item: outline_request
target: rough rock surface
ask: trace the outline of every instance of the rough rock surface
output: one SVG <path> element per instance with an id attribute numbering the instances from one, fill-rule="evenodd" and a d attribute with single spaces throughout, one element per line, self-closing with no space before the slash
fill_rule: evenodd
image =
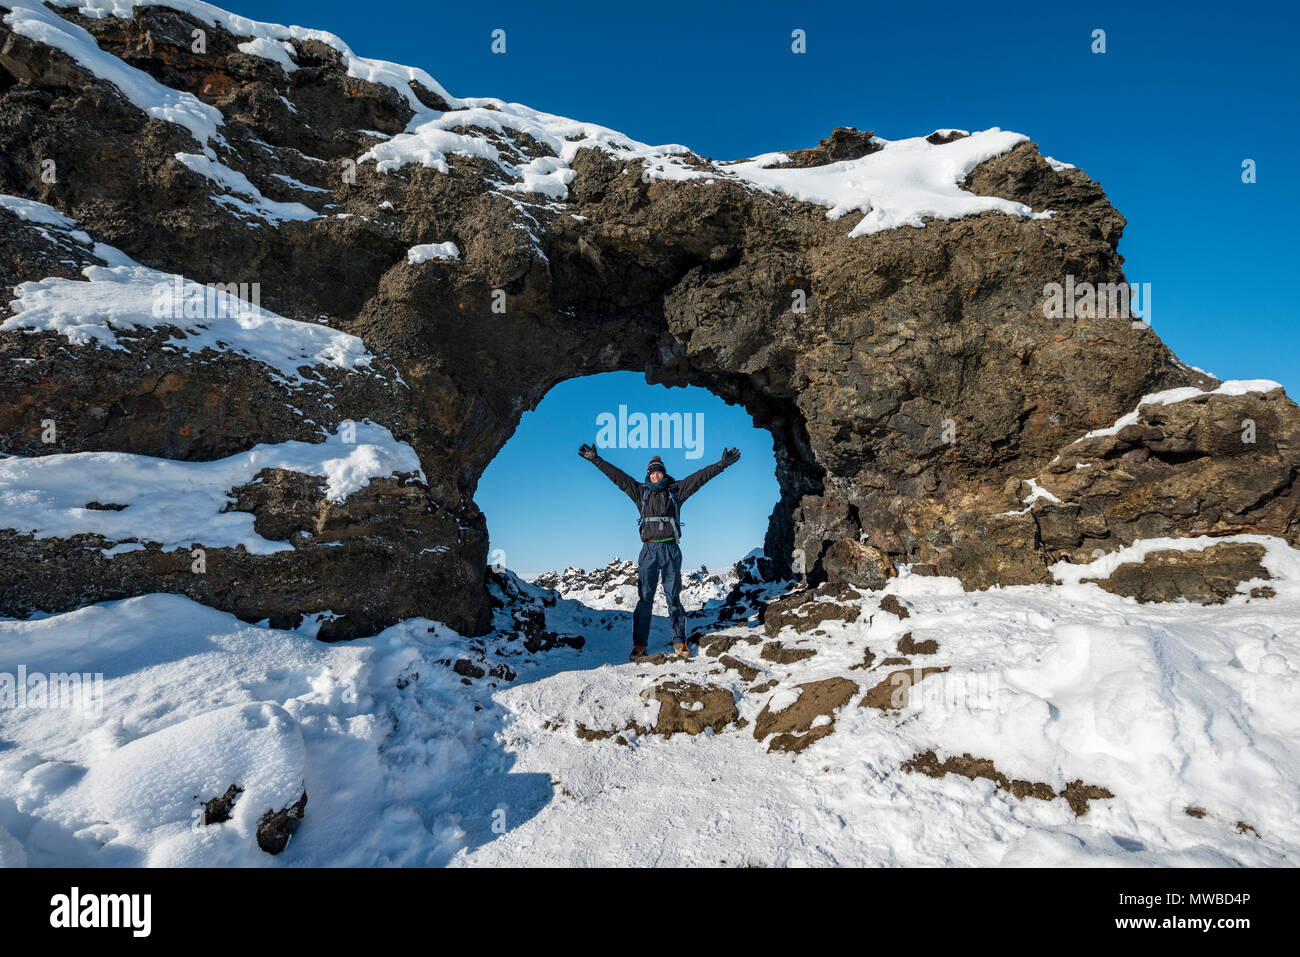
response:
<path id="1" fill-rule="evenodd" d="M 879 549 L 864 545 L 853 539 L 845 538 L 832 543 L 822 558 L 822 567 L 832 580 L 844 581 L 864 589 L 874 590 L 883 589 L 890 578 L 898 574 L 888 556 Z"/>
<path id="2" fill-rule="evenodd" d="M 1186 599 L 1206 604 L 1221 603 L 1238 592 L 1242 582 L 1272 577 L 1260 563 L 1266 552 L 1262 545 L 1232 542 L 1211 546 L 1201 550 L 1160 550 L 1149 552 L 1142 562 L 1121 563 L 1106 579 L 1085 579 L 1112 593 L 1133 597 L 1142 602 L 1162 602 Z"/>
<path id="3" fill-rule="evenodd" d="M 898 710 L 907 706 L 911 687 L 933 674 L 949 671 L 948 665 L 934 667 L 914 667 L 909 669 L 892 671 L 876 685 L 869 689 L 863 698 L 859 706 L 875 708 L 882 711 Z M 887 659 L 880 664 L 908 664 L 906 659 L 891 660 Z"/>
<path id="4" fill-rule="evenodd" d="M 913 756 L 901 765 L 904 770 L 922 773 L 937 779 L 951 773 L 973 780 L 979 777 L 992 781 L 998 788 L 1009 792 L 1019 799 L 1033 797 L 1042 800 L 1052 800 L 1057 797 L 1064 798 L 1076 816 L 1082 816 L 1088 809 L 1090 800 L 1114 798 L 1114 794 L 1104 787 L 1085 784 L 1079 779 L 1069 782 L 1058 794 L 1049 784 L 1009 778 L 988 759 L 974 757 L 968 753 L 950 756 L 941 763 L 933 749 Z"/>
<path id="5" fill-rule="evenodd" d="M 1053 213 L 1043 220 L 993 212 L 850 237 L 858 220 L 723 176 L 704 181 L 643 177 L 640 165 L 594 145 L 576 151 L 562 199 L 502 186 L 500 164 L 453 150 L 444 170 L 414 163 L 383 171 L 363 153 L 403 131 L 419 108 L 447 110 L 442 94 L 414 81 L 404 90 L 350 75 L 340 51 L 321 40 L 295 42 L 297 70 L 237 50 L 243 38 L 165 7 L 138 5 L 129 19 L 58 10 L 129 66 L 220 111 L 224 121 L 213 154 L 271 201 L 309 206 L 315 218 L 276 222 L 241 211 L 178 156 L 204 148 L 184 127 L 147 114 L 71 58 L 0 23 L 0 192 L 46 203 L 144 265 L 205 282 L 259 281 L 263 305 L 288 318 L 324 324 L 361 337 L 378 359 L 371 370 L 321 375 L 319 383 L 294 390 L 232 353 L 199 357 L 161 347 L 165 332 L 125 337 L 117 349 L 72 343 L 52 333 L 0 331 L 0 359 L 0 379 L 0 453 L 29 456 L 108 449 L 203 462 L 266 442 L 315 441 L 345 418 L 370 418 L 417 451 L 426 480 L 411 488 L 380 484 L 326 510 L 300 482 L 240 494 L 232 508 L 253 509 L 268 527 L 335 530 L 294 539 L 292 553 L 218 556 L 221 572 L 193 582 L 153 551 L 106 556 L 91 543 L 0 533 L 0 614 L 23 614 L 151 591 L 178 591 L 247 617 L 287 621 L 330 609 L 337 637 L 364 634 L 416 613 L 477 635 L 489 627 L 486 519 L 473 502 L 478 479 L 521 420 L 557 382 L 602 371 L 637 370 L 654 383 L 702 386 L 747 409 L 773 437 L 780 494 L 766 533 L 764 575 L 875 584 L 896 563 L 919 563 L 973 587 L 1050 581 L 1047 564 L 1060 557 L 1082 562 L 1142 536 L 1261 532 L 1299 541 L 1300 409 L 1279 390 L 1144 407 L 1138 423 L 1100 440 L 1079 437 L 1110 425 L 1155 391 L 1217 383 L 1179 362 L 1151 329 L 1112 317 L 1047 318 L 1043 289 L 1069 275 L 1098 284 L 1124 281 L 1117 245 L 1126 221 L 1082 169 L 1054 169 L 1028 141 L 977 165 L 963 187 Z M 94 259 L 0 209 L 0 287 L 57 276 L 73 279 Z M 464 114 L 464 128 L 517 166 L 552 154 L 546 143 L 488 122 L 499 100 Z M 842 129 L 792 160 L 812 166 L 870 153 L 871 134 Z M 413 264 L 408 248 L 455 241 L 459 258 Z M 1023 506 L 1027 478 L 1053 494 Z M 39 440 L 42 420 L 60 422 L 57 443 Z M 683 163 L 722 174 L 723 165 L 689 154 Z M 807 311 L 792 312 L 790 290 L 806 292 Z M 27 581 L 37 563 L 49 570 L 50 585 Z M 206 30 L 206 51 L 192 52 L 191 31 Z M 1256 422 L 1258 439 L 1242 442 L 1242 419 Z M 58 177 L 43 177 L 43 160 L 53 157 Z M 937 150 L 961 140 L 936 133 Z"/>
<path id="6" fill-rule="evenodd" d="M 759 615 L 768 637 L 774 637 L 786 628 L 791 628 L 797 633 L 802 634 L 813 630 L 828 621 L 854 622 L 860 617 L 861 607 L 850 602 L 857 594 L 843 582 L 826 582 L 814 588 L 805 589 L 787 597 L 766 603 Z M 847 599 L 850 603 L 840 604 Z"/>
<path id="7" fill-rule="evenodd" d="M 281 853 L 288 844 L 290 838 L 301 822 L 307 805 L 307 795 L 304 791 L 298 801 L 288 807 L 278 810 L 268 810 L 263 816 L 256 831 L 256 837 L 259 847 L 268 854 L 275 855 Z"/>
<path id="8" fill-rule="evenodd" d="M 719 734 L 726 725 L 736 721 L 738 714 L 735 698 L 730 691 L 724 688 L 683 681 L 668 681 L 653 686 L 644 693 L 658 700 L 660 707 L 653 733 L 671 737 L 673 733 L 698 734 L 708 728 Z"/>
<path id="9" fill-rule="evenodd" d="M 753 733 L 756 740 L 762 741 L 770 735 L 775 735 L 767 747 L 769 751 L 799 752 L 834 730 L 834 712 L 848 703 L 858 689 L 857 684 L 845 678 L 834 677 L 806 683 L 797 686 L 801 693 L 795 703 L 775 712 L 766 704 L 756 720 Z"/>

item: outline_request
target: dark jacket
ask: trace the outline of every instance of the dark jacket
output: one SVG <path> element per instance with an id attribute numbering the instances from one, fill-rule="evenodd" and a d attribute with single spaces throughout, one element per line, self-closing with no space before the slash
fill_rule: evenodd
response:
<path id="1" fill-rule="evenodd" d="M 707 482 L 722 472 L 725 467 L 720 461 L 702 468 L 678 481 L 667 475 L 668 487 L 660 490 L 651 489 L 647 497 L 644 512 L 645 517 L 674 515 L 675 511 L 669 492 L 669 487 L 675 491 L 678 505 L 682 504 Z M 639 511 L 645 485 L 597 455 L 592 461 L 605 475 L 630 497 Z M 647 541 L 674 537 L 673 525 L 668 522 L 647 521 L 641 524 L 641 541 Z"/>

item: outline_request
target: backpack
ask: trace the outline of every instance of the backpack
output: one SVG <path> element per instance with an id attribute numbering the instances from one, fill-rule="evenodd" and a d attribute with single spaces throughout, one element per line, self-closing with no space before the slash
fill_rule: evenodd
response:
<path id="1" fill-rule="evenodd" d="M 647 520 L 661 523 L 666 521 L 672 523 L 675 539 L 681 539 L 681 526 L 685 524 L 680 522 L 680 505 L 677 499 L 675 488 L 669 487 L 668 493 L 677 516 L 645 516 L 644 511 L 651 489 L 643 486 L 640 508 L 640 516 L 637 525 L 639 531 Z"/>

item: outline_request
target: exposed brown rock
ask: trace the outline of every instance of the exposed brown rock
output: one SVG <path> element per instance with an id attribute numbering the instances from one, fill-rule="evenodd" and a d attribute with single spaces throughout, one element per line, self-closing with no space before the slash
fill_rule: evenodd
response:
<path id="1" fill-rule="evenodd" d="M 739 717 L 735 700 L 731 692 L 725 688 L 682 681 L 668 681 L 654 686 L 641 694 L 647 697 L 651 695 L 659 701 L 660 707 L 653 733 L 671 737 L 673 733 L 698 734 L 708 727 L 717 733 Z"/>
<path id="2" fill-rule="evenodd" d="M 1009 778 L 995 767 L 992 760 L 974 757 L 968 753 L 948 758 L 939 763 L 936 752 L 932 749 L 915 755 L 902 765 L 903 769 L 938 778 L 951 773 L 973 780 L 979 778 L 990 780 L 999 788 L 1007 791 L 1017 798 L 1033 797 L 1042 800 L 1052 800 L 1059 796 L 1065 799 L 1077 817 L 1086 813 L 1090 800 L 1114 798 L 1113 794 L 1107 789 L 1092 785 L 1086 785 L 1080 780 L 1071 781 L 1058 794 L 1049 784 Z"/>
<path id="3" fill-rule="evenodd" d="M 643 698 L 658 700 L 660 707 L 654 727 L 639 727 L 633 720 L 620 728 L 589 728 L 580 722 L 575 724 L 575 734 L 579 739 L 591 741 L 614 738 L 616 743 L 628 745 L 624 733 L 671 735 L 681 733 L 695 736 L 710 728 L 717 734 L 728 725 L 736 722 L 739 716 L 734 696 L 726 688 L 680 680 L 666 680 L 647 688 L 640 693 Z"/>
<path id="4" fill-rule="evenodd" d="M 452 667 L 453 672 L 464 677 L 475 678 L 483 678 L 487 673 L 485 669 L 468 658 L 463 657 L 456 660 Z"/>
<path id="5" fill-rule="evenodd" d="M 815 648 L 787 648 L 779 640 L 764 644 L 759 655 L 765 660 L 780 664 L 792 664 L 815 656 L 817 652 Z"/>
<path id="6" fill-rule="evenodd" d="M 635 722 L 629 721 L 627 725 L 620 729 L 594 729 L 588 728 L 580 722 L 575 722 L 575 734 L 579 739 L 588 741 L 615 738 L 616 743 L 628 744 L 622 736 L 624 732 L 640 732 Z"/>
<path id="7" fill-rule="evenodd" d="M 910 669 L 893 671 L 865 694 L 859 706 L 876 708 L 880 710 L 897 710 L 907 706 L 909 689 L 915 684 L 932 674 L 945 672 L 949 670 L 948 666 L 925 667 L 927 668 L 914 667 Z"/>
<path id="8" fill-rule="evenodd" d="M 831 579 L 845 581 L 861 588 L 871 590 L 881 589 L 887 584 L 888 579 L 897 575 L 897 571 L 890 559 L 879 549 L 865 545 L 852 539 L 841 539 L 831 544 L 821 559 L 822 567 Z"/>
<path id="9" fill-rule="evenodd" d="M 225 822 L 230 819 L 234 806 L 239 796 L 243 791 L 243 787 L 233 784 L 222 794 L 203 803 L 203 812 L 200 819 L 203 825 L 212 825 Z"/>
<path id="10" fill-rule="evenodd" d="M 1077 817 L 1087 812 L 1090 800 L 1114 798 L 1114 794 L 1105 788 L 1093 785 L 1086 785 L 1081 780 L 1077 779 L 1068 783 L 1064 789 L 1060 792 L 1060 796 L 1064 797 Z"/>
<path id="11" fill-rule="evenodd" d="M 1115 434 L 1080 439 L 1069 445 L 1037 476 L 1040 486 L 1062 501 L 1055 503 L 1040 500 L 1034 508 L 1044 546 L 1056 555 L 1078 562 L 1090 561 L 1097 551 L 1112 551 L 1142 538 L 1251 533 L 1275 535 L 1297 543 L 1296 451 L 1300 448 L 1300 425 L 1294 404 L 1280 389 L 1241 395 L 1205 394 L 1167 404 L 1149 403 L 1138 407 L 1137 422 L 1121 427 Z"/>
<path id="12" fill-rule="evenodd" d="M 869 648 L 864 651 L 863 659 L 860 663 L 849 666 L 851 670 L 867 670 L 873 667 L 876 656 Z"/>
<path id="13" fill-rule="evenodd" d="M 761 673 L 759 669 L 749 665 L 729 655 L 722 655 L 719 659 L 719 663 L 730 669 L 737 671 L 743 680 L 748 681 L 752 681 Z"/>
<path id="14" fill-rule="evenodd" d="M 769 751 L 799 752 L 834 730 L 833 712 L 846 705 L 859 687 L 847 679 L 835 677 L 799 685 L 801 693 L 797 701 L 785 709 L 773 713 L 766 704 L 756 720 L 753 733 L 756 740 L 762 741 L 770 735 L 776 735 L 767 747 Z M 813 721 L 822 716 L 832 716 L 829 722 L 813 727 Z"/>
<path id="15" fill-rule="evenodd" d="M 914 756 L 902 765 L 903 770 L 914 771 L 938 778 L 950 773 L 971 779 L 982 778 L 993 781 L 998 788 L 1008 791 L 1020 799 L 1029 796 L 1042 800 L 1053 800 L 1057 795 L 1049 784 L 1009 778 L 996 769 L 992 760 L 972 757 L 968 752 L 958 756 L 951 756 L 942 762 L 938 761 L 935 751 L 931 749 Z"/>
<path id="16" fill-rule="evenodd" d="M 836 127 L 828 137 L 822 139 L 817 147 L 785 152 L 789 162 L 781 165 L 797 167 L 813 167 L 826 165 L 836 162 L 857 159 L 875 152 L 882 148 L 882 144 L 872 143 L 874 131 L 860 131 L 852 127 Z"/>
<path id="17" fill-rule="evenodd" d="M 884 596 L 879 603 L 880 610 L 894 615 L 901 619 L 905 619 L 910 617 L 910 612 L 906 606 L 900 601 L 896 595 L 890 594 Z"/>
<path id="18" fill-rule="evenodd" d="M 760 616 L 767 637 L 774 637 L 783 629 L 789 627 L 802 634 L 812 630 L 826 621 L 857 622 L 861 613 L 861 606 L 854 604 L 841 604 L 833 597 L 840 594 L 836 583 L 824 583 L 814 589 L 805 589 L 787 597 L 767 603 Z M 818 600 L 821 595 L 833 596 L 825 600 Z"/>
<path id="19" fill-rule="evenodd" d="M 897 647 L 900 653 L 908 655 L 925 655 L 936 654 L 940 648 L 937 640 L 933 639 L 917 642 L 913 639 L 911 632 L 907 632 L 899 641 Z"/>
<path id="20" fill-rule="evenodd" d="M 748 644 L 756 644 L 762 640 L 755 636 L 733 634 L 702 638 L 700 645 L 701 652 L 708 657 L 717 657 L 728 651 L 736 644 L 743 641 Z"/>
<path id="21" fill-rule="evenodd" d="M 1272 577 L 1260 563 L 1265 554 L 1264 546 L 1258 544 L 1229 542 L 1211 546 L 1202 550 L 1160 550 L 1147 553 L 1142 561 L 1121 564 L 1105 579 L 1081 579 L 1095 582 L 1106 591 L 1135 598 L 1141 602 L 1162 602 L 1186 599 L 1204 604 L 1220 604 L 1237 593 L 1242 582 L 1260 578 L 1267 579 Z"/>

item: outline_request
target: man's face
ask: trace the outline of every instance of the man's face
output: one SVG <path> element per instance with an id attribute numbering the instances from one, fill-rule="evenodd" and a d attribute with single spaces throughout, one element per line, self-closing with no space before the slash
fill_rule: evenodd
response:
<path id="1" fill-rule="evenodd" d="M 664 474 L 662 471 L 656 470 L 649 473 L 649 479 L 652 484 L 656 484 L 663 480 Z"/>

